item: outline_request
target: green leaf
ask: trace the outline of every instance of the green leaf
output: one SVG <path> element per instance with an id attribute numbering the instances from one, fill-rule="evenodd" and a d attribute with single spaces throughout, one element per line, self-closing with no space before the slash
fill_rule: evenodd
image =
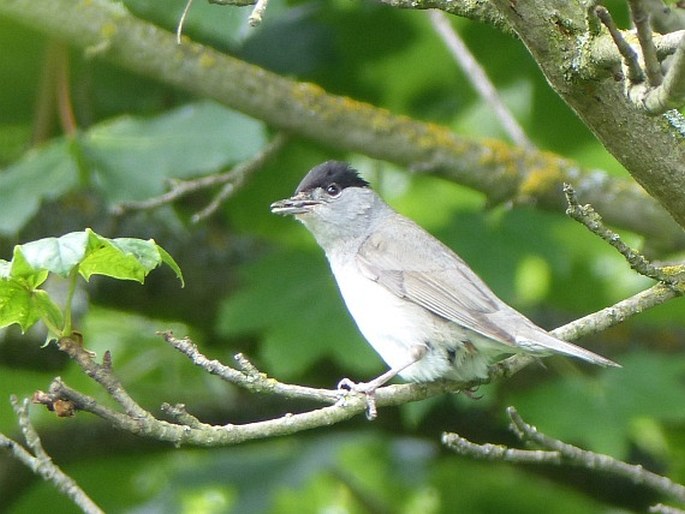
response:
<path id="1" fill-rule="evenodd" d="M 158 251 L 161 259 L 163 263 L 167 264 L 172 270 L 180 281 L 183 288 L 185 285 L 184 278 L 181 270 L 179 266 L 173 258 L 165 249 L 160 246 L 156 246 Z"/>
<path id="2" fill-rule="evenodd" d="M 35 290 L 32 294 L 32 307 L 36 312 L 38 318 L 43 320 L 50 329 L 59 328 L 63 327 L 64 323 L 64 317 L 62 311 L 52 300 L 47 292 L 43 290 Z M 51 332 L 54 330 L 48 330 Z"/>
<path id="3" fill-rule="evenodd" d="M 51 237 L 15 246 L 12 262 L 1 265 L 10 269 L 9 276 L 26 280 L 33 287 L 37 287 L 46 279 L 48 271 L 67 278 L 75 269 L 87 280 L 94 274 L 109 276 L 115 278 L 143 282 L 148 273 L 163 263 L 168 264 L 183 284 L 183 278 L 180 269 L 172 257 L 152 240 L 144 240 L 132 238 L 109 239 L 97 234 L 90 229 L 84 231 L 70 233 L 57 238 Z"/>
<path id="4" fill-rule="evenodd" d="M 83 260 L 86 253 L 88 236 L 88 232 L 73 232 L 59 237 L 50 237 L 31 242 L 15 247 L 14 260 L 23 260 L 22 267 L 12 271 L 14 276 L 22 272 L 24 263 L 30 267 L 31 271 L 38 270 L 45 270 L 66 278 L 76 266 Z"/>
<path id="5" fill-rule="evenodd" d="M 30 288 L 20 280 L 0 280 L 0 328 L 16 323 L 18 324 L 23 332 L 29 329 L 40 317 L 40 311 L 36 308 L 32 301 L 32 296 Z"/>
<path id="6" fill-rule="evenodd" d="M 143 283 L 148 273 L 163 263 L 168 263 L 183 284 L 183 279 L 179 267 L 167 252 L 161 253 L 160 248 L 152 239 L 146 240 L 127 238 L 108 239 L 98 235 L 88 229 L 89 237 L 89 251 L 79 266 L 79 272 L 87 281 L 94 274 L 107 276 L 123 280 L 133 280 Z"/>
<path id="7" fill-rule="evenodd" d="M 142 283 L 149 272 L 164 263 L 173 270 L 183 285 L 183 278 L 180 268 L 170 255 L 152 240 L 143 240 L 132 238 L 109 239 L 97 234 L 90 229 L 80 232 L 73 232 L 57 238 L 51 237 L 15 246 L 12 261 L 0 261 L 0 327 L 16 323 L 25 331 L 41 318 L 52 332 L 64 329 L 64 314 L 44 290 L 37 289 L 47 278 L 50 272 L 66 278 L 77 272 L 87 280 L 94 274 L 107 276 L 123 280 L 134 280 Z"/>
<path id="8" fill-rule="evenodd" d="M 60 139 L 46 146 L 30 151 L 19 161 L 0 173 L 0 235 L 11 235 L 16 233 L 37 211 L 42 201 L 56 198 L 75 187 L 78 182 L 78 168 L 71 155 L 70 142 L 66 139 Z"/>

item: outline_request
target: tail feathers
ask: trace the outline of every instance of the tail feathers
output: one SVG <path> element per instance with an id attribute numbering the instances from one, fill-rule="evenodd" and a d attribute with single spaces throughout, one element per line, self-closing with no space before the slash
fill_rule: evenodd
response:
<path id="1" fill-rule="evenodd" d="M 535 353 L 552 354 L 560 354 L 580 359 L 590 363 L 606 367 L 621 367 L 621 365 L 609 359 L 574 344 L 558 339 L 547 333 L 543 333 L 533 341 L 527 338 L 516 337 L 516 343 L 521 349 L 530 351 Z"/>

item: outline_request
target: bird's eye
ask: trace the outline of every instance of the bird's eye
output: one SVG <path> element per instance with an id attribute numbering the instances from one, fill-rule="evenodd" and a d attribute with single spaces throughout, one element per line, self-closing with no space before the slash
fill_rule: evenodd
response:
<path id="1" fill-rule="evenodd" d="M 328 195 L 332 197 L 336 197 L 340 195 L 341 191 L 340 187 L 335 183 L 330 183 L 326 188 L 326 192 Z"/>

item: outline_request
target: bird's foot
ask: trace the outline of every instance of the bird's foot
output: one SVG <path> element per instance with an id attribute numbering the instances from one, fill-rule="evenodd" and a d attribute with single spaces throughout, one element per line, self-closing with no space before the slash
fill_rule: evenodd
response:
<path id="1" fill-rule="evenodd" d="M 476 394 L 479 388 L 479 386 L 474 386 L 472 387 L 464 389 L 460 391 L 469 398 L 473 400 L 479 400 L 483 398 L 483 394 Z"/>
<path id="2" fill-rule="evenodd" d="M 345 394 L 349 392 L 364 394 L 365 396 L 367 405 L 366 414 L 367 419 L 372 420 L 377 417 L 377 411 L 375 399 L 375 395 L 378 385 L 374 383 L 376 381 L 366 382 L 355 382 L 347 378 L 343 378 L 337 385 L 337 390 L 340 392 Z"/>

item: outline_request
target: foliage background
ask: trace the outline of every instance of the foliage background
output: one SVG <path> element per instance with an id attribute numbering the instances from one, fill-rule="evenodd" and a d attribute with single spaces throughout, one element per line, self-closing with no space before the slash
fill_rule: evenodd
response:
<path id="1" fill-rule="evenodd" d="M 107 236 L 152 237 L 178 259 L 188 286 L 181 291 L 171 272 L 155 272 L 145 286 L 94 279 L 83 292 L 81 327 L 90 350 L 113 353 L 116 372 L 131 393 L 155 413 L 162 401 L 186 403 L 202 420 L 224 423 L 260 419 L 309 406 L 249 395 L 204 375 L 156 338 L 155 331 L 170 328 L 193 337 L 206 354 L 230 363 L 232 354 L 244 351 L 260 369 L 283 381 L 331 387 L 344 375 L 362 381 L 384 370 L 383 363 L 361 339 L 341 303 L 321 253 L 301 225 L 270 215 L 269 202 L 289 195 L 308 168 L 327 158 L 346 158 L 363 171 L 392 206 L 416 220 L 463 256 L 500 296 L 549 329 L 644 289 L 648 282 L 630 271 L 622 258 L 561 213 L 539 212 L 534 205 L 487 205 L 481 195 L 440 179 L 410 174 L 391 165 L 294 139 L 210 220 L 192 225 L 189 218 L 212 198 L 200 193 L 172 206 L 114 216 L 109 209 L 119 201 L 143 199 L 164 192 L 166 180 L 218 172 L 255 154 L 272 136 L 268 126 L 214 103 L 127 72 L 0 18 L 0 254 L 9 259 L 13 244 L 90 227 Z M 439 445 L 439 433 L 448 429 L 480 442 L 512 443 L 504 418 L 504 406 L 515 405 L 524 418 L 555 437 L 649 467 L 685 482 L 683 303 L 674 301 L 582 343 L 623 363 L 621 371 L 587 369 L 564 360 L 550 360 L 503 383 L 482 388 L 482 400 L 450 396 L 382 411 L 374 423 L 358 419 L 342 425 L 282 439 L 212 450 L 176 449 L 121 434 L 85 415 L 62 421 L 34 408 L 33 416 L 51 456 L 108 512 L 547 512 L 605 512 L 612 509 L 640 510 L 656 500 L 639 488 L 584 471 L 531 468 L 468 461 L 449 454 Z M 488 109 L 474 93 L 432 29 L 425 12 L 402 11 L 366 2 L 272 1 L 263 25 L 253 30 L 245 23 L 250 10 L 195 2 L 184 30 L 189 37 L 284 75 L 315 82 L 328 91 L 366 101 L 418 119 L 437 122 L 468 136 L 506 138 Z M 455 18 L 453 22 L 535 144 L 590 167 L 627 175 L 549 88 L 521 43 L 486 26 Z M 97 388 L 53 348 L 40 348 L 40 333 L 29 339 L 7 329 L 0 344 L 0 432 L 17 433 L 7 398 L 10 393 L 26 397 L 59 374 L 70 384 L 98 397 Z M 74 506 L 16 464 L 0 455 L 0 512 L 73 512 Z M 184 1 L 127 0 L 124 5 L 138 16 L 174 31 Z M 59 72 L 67 70 L 78 129 L 67 135 L 59 128 L 52 99 Z M 639 245 L 638 235 L 624 234 L 630 242 Z"/>

